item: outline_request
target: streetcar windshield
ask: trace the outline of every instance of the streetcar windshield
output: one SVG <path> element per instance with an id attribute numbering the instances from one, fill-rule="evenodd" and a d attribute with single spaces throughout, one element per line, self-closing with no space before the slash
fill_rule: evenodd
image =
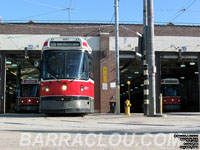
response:
<path id="1" fill-rule="evenodd" d="M 43 53 L 42 70 L 42 78 L 45 79 L 87 79 L 88 77 L 88 68 L 87 59 L 88 59 L 87 55 L 88 54 L 81 51 L 46 51 Z"/>
<path id="2" fill-rule="evenodd" d="M 176 84 L 163 84 L 161 87 L 163 96 L 180 96 L 180 86 Z"/>
<path id="3" fill-rule="evenodd" d="M 21 97 L 38 97 L 38 84 L 22 84 L 21 87 Z"/>

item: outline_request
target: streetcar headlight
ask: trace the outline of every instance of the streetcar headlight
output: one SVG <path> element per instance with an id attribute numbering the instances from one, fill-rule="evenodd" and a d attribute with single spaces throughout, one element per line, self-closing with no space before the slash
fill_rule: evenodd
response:
<path id="1" fill-rule="evenodd" d="M 50 90 L 48 86 L 47 86 L 45 90 L 47 92 L 51 91 Z"/>
<path id="2" fill-rule="evenodd" d="M 28 99 L 28 102 L 31 102 L 31 99 Z"/>
<path id="3" fill-rule="evenodd" d="M 67 90 L 67 85 L 62 85 L 62 90 Z"/>
<path id="4" fill-rule="evenodd" d="M 23 101 L 22 99 L 21 103 L 25 102 Z"/>
<path id="5" fill-rule="evenodd" d="M 39 101 L 35 101 L 38 103 L 39 103 Z"/>
<path id="6" fill-rule="evenodd" d="M 85 86 L 81 85 L 80 90 L 83 91 L 84 91 L 84 87 Z"/>

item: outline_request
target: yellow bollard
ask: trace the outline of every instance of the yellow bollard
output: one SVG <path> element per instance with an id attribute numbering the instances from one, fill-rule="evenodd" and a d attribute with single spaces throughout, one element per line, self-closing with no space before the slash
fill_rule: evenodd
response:
<path id="1" fill-rule="evenodd" d="M 130 110 L 131 104 L 129 100 L 126 100 L 125 103 L 125 115 L 130 115 Z"/>

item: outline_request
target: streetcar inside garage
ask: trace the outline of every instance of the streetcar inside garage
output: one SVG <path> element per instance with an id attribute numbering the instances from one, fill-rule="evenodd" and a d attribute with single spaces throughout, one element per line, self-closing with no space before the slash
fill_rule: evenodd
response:
<path id="1" fill-rule="evenodd" d="M 161 59 L 161 79 L 170 78 L 174 78 L 179 80 L 180 84 L 180 91 L 181 109 L 179 110 L 170 110 L 172 111 L 192 112 L 196 112 L 199 111 L 199 92 L 198 81 L 198 66 L 197 59 Z M 170 111 L 169 110 L 165 110 L 168 111 Z"/>
<path id="2" fill-rule="evenodd" d="M 159 106 L 159 96 L 161 92 L 162 94 L 161 81 L 163 79 L 178 79 L 179 83 L 179 91 L 180 99 L 180 109 L 175 108 L 169 109 L 164 109 L 164 112 L 199 112 L 199 90 L 198 81 L 199 83 L 198 76 L 199 72 L 198 71 L 198 55 L 191 56 L 184 55 L 187 56 L 183 58 L 179 58 L 176 52 L 175 57 L 166 54 L 162 55 L 159 60 L 159 64 L 155 63 L 161 67 L 157 67 L 157 72 L 160 72 L 160 74 L 157 73 L 157 78 L 159 75 L 159 85 L 157 79 L 156 84 L 158 86 L 157 91 L 158 92 L 156 102 L 157 100 L 157 109 Z M 129 57 L 121 57 L 120 60 L 120 101 L 121 113 L 124 113 L 124 104 L 125 100 L 129 99 L 129 92 L 128 88 L 127 81 L 131 81 L 130 88 L 130 101 L 132 105 L 131 110 L 132 113 L 143 113 L 143 83 L 144 79 L 143 72 L 143 61 L 137 59 L 133 56 L 129 55 Z M 159 109 L 156 111 L 159 112 Z"/>
<path id="3" fill-rule="evenodd" d="M 24 51 L 14 51 L 10 52 L 7 52 L 6 55 L 6 99 L 5 110 L 6 113 L 15 112 L 15 110 L 16 100 L 19 95 L 21 82 L 24 79 L 39 79 L 40 73 L 40 69 L 38 65 L 40 62 L 41 52 L 39 51 L 30 51 L 29 50 L 28 55 L 25 55 Z"/>

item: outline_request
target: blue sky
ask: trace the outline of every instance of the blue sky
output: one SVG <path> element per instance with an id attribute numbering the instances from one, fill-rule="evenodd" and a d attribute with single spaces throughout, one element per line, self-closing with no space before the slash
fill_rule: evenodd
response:
<path id="1" fill-rule="evenodd" d="M 73 22 L 110 22 L 114 21 L 113 15 L 114 13 L 114 0 L 0 0 L 0 15 L 2 19 L 2 22 L 8 22 L 12 20 L 21 21 L 25 21 L 32 20 L 38 22 L 62 22 L 61 20 Z M 200 0 L 154 0 L 154 20 L 157 24 L 162 22 L 167 23 L 167 22 L 184 23 L 188 24 L 191 23 L 195 23 L 200 24 Z M 119 21 L 126 23 L 142 23 L 143 17 L 143 0 L 120 0 L 119 5 Z M 63 8 L 70 8 L 73 10 L 63 10 Z"/>

